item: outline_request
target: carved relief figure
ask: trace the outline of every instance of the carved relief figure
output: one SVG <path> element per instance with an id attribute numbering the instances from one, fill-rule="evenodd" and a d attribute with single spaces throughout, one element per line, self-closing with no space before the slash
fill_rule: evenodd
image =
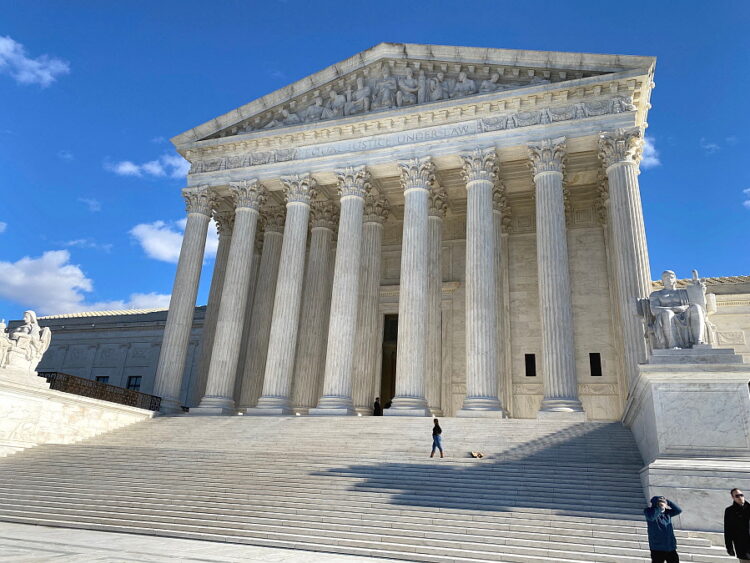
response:
<path id="1" fill-rule="evenodd" d="M 347 91 L 347 101 L 345 105 L 344 112 L 345 115 L 353 115 L 361 113 L 367 113 L 370 109 L 370 99 L 372 91 L 370 87 L 365 84 L 363 77 L 357 77 L 356 81 L 357 89 L 353 93 L 351 87 Z"/>
<path id="2" fill-rule="evenodd" d="M 396 105 L 396 94 L 398 87 L 396 78 L 392 76 L 389 66 L 385 66 L 383 70 L 383 74 L 381 79 L 375 84 L 375 93 L 372 102 L 372 108 L 376 109 L 380 108 L 387 109 Z"/>
<path id="3" fill-rule="evenodd" d="M 24 323 L 7 335 L 4 330 L 0 334 L 0 368 L 19 369 L 25 371 L 34 371 L 44 353 L 48 349 L 51 339 L 51 332 L 49 328 L 42 328 L 38 325 L 36 314 L 32 311 L 25 311 L 24 316 Z"/>
<path id="4" fill-rule="evenodd" d="M 498 83 L 500 75 L 497 73 L 492 73 L 490 79 L 482 81 L 479 90 L 480 93 L 488 93 L 496 91 L 501 87 Z"/>
<path id="5" fill-rule="evenodd" d="M 406 77 L 402 78 L 398 81 L 398 89 L 396 101 L 398 106 L 412 105 L 417 103 L 419 91 L 419 82 L 414 78 L 414 74 L 412 68 L 406 68 Z"/>
<path id="6" fill-rule="evenodd" d="M 344 108 L 346 104 L 346 100 L 345 96 L 336 93 L 335 91 L 331 90 L 329 94 L 329 100 L 326 104 L 322 114 L 322 119 L 327 119 L 336 117 L 340 117 L 344 115 Z"/>
<path id="7" fill-rule="evenodd" d="M 282 125 L 287 126 L 295 125 L 301 123 L 300 118 L 294 113 L 290 113 L 287 109 L 282 109 L 276 117 L 262 128 L 264 129 L 268 129 L 280 126 Z"/>
<path id="8" fill-rule="evenodd" d="M 306 108 L 302 113 L 302 120 L 306 123 L 317 121 L 321 119 L 324 109 L 323 104 L 323 100 L 320 96 L 314 98 L 314 103 Z"/>
<path id="9" fill-rule="evenodd" d="M 434 78 L 432 78 L 428 81 L 429 101 L 435 101 L 442 100 L 447 98 L 447 86 L 443 72 L 438 72 Z"/>
<path id="10" fill-rule="evenodd" d="M 458 79 L 451 93 L 451 98 L 457 98 L 467 96 L 476 93 L 476 86 L 475 82 L 467 77 L 466 73 L 462 71 L 458 74 Z"/>
<path id="11" fill-rule="evenodd" d="M 667 349 L 690 348 L 695 344 L 706 344 L 706 307 L 707 301 L 705 284 L 698 278 L 697 271 L 693 270 L 692 282 L 684 289 L 677 289 L 674 271 L 668 270 L 662 273 L 663 289 L 652 292 L 647 301 L 641 308 L 641 312 L 646 318 L 648 329 L 653 339 L 655 349 Z"/>

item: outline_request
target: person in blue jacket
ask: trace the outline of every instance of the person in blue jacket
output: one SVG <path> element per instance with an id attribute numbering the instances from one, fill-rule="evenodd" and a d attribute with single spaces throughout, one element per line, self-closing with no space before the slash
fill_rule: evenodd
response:
<path id="1" fill-rule="evenodd" d="M 679 563 L 679 557 L 676 550 L 677 546 L 671 519 L 682 512 L 678 505 L 662 496 L 654 496 L 651 500 L 648 507 L 643 510 L 647 522 L 648 532 L 648 537 L 652 563 Z"/>

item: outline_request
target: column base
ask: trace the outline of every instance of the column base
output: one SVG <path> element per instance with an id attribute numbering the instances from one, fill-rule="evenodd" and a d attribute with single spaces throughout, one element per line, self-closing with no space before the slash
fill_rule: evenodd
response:
<path id="1" fill-rule="evenodd" d="M 465 397 L 462 408 L 455 414 L 458 417 L 493 418 L 505 418 L 507 417 L 498 398 L 492 397 Z"/>
<path id="2" fill-rule="evenodd" d="M 432 416 L 426 401 L 423 397 L 395 397 L 392 401 L 391 407 L 383 410 L 384 416 L 423 416 L 428 417 Z"/>
<path id="3" fill-rule="evenodd" d="M 325 396 L 320 398 L 317 407 L 309 409 L 309 415 L 356 415 L 357 413 L 353 406 L 352 400 L 350 397 L 342 396 Z"/>
<path id="4" fill-rule="evenodd" d="M 184 414 L 182 407 L 178 401 L 173 399 L 162 399 L 160 405 L 159 414 L 163 415 L 167 415 Z"/>
<path id="5" fill-rule="evenodd" d="M 586 422 L 586 414 L 582 411 L 548 411 L 540 410 L 537 414 L 537 420 L 541 421 L 580 422 Z"/>
<path id="6" fill-rule="evenodd" d="M 199 405 L 190 409 L 189 416 L 219 416 L 234 415 L 238 413 L 233 399 L 225 397 L 204 396 Z"/>
<path id="7" fill-rule="evenodd" d="M 560 412 L 565 413 L 584 412 L 581 402 L 577 399 L 568 398 L 562 399 L 559 398 L 551 399 L 544 398 L 542 401 L 539 413 L 540 412 Z"/>

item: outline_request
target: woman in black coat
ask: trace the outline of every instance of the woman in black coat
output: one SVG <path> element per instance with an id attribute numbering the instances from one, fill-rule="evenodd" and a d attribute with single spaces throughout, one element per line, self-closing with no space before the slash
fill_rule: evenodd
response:
<path id="1" fill-rule="evenodd" d="M 732 505 L 725 509 L 724 520 L 724 533 L 726 548 L 729 555 L 737 557 L 741 561 L 745 562 L 750 561 L 750 503 L 745 502 L 744 495 L 741 490 L 736 488 L 731 491 L 733 501 Z"/>

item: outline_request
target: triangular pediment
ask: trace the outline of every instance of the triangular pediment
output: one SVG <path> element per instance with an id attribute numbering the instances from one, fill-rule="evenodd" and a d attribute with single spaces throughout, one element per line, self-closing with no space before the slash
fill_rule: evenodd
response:
<path id="1" fill-rule="evenodd" d="M 198 141 L 265 131 L 274 132 L 288 128 L 313 125 L 322 122 L 413 107 L 449 103 L 453 100 L 483 96 L 630 71 L 652 72 L 656 59 L 651 57 L 589 54 L 386 43 L 381 44 L 260 98 L 172 139 L 177 147 Z"/>

